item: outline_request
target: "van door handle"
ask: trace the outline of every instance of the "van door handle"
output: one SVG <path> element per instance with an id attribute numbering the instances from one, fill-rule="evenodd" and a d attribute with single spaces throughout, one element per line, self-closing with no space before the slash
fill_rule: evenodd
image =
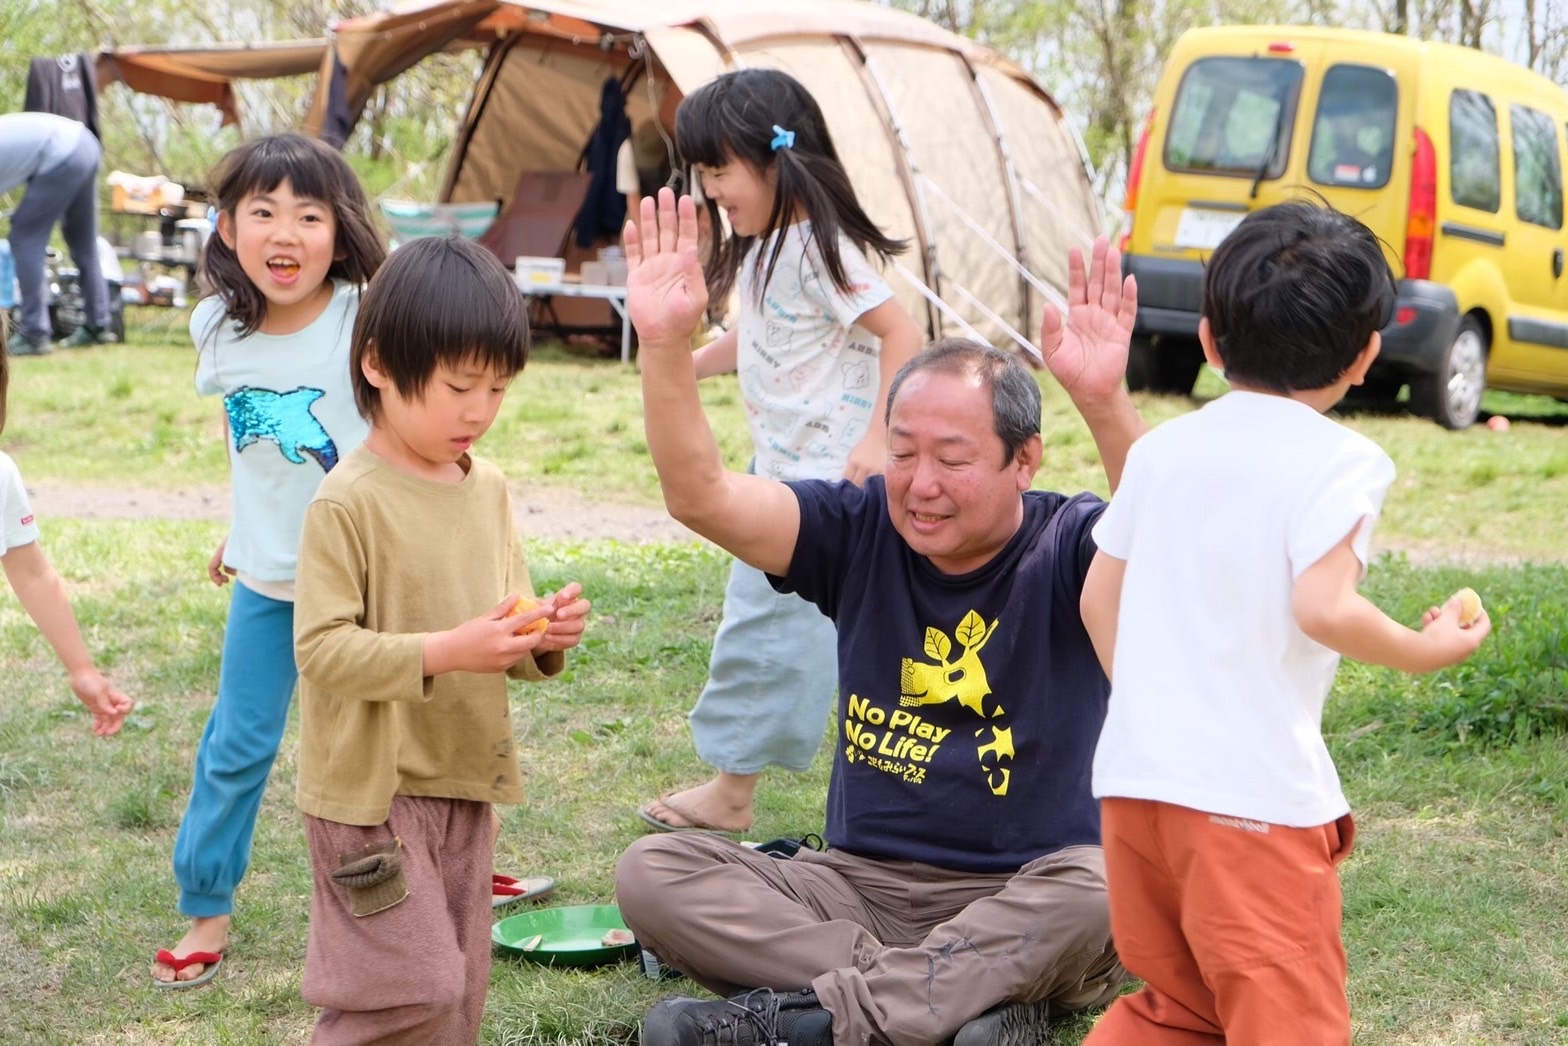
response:
<path id="1" fill-rule="evenodd" d="M 1564 268 L 1564 249 L 1560 247 L 1553 250 L 1553 254 L 1552 269 L 1554 278 L 1561 278 Z"/>

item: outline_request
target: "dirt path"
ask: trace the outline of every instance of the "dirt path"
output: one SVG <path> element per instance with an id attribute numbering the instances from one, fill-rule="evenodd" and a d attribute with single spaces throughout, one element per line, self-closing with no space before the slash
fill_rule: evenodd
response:
<path id="1" fill-rule="evenodd" d="M 523 535 L 541 538 L 616 539 L 627 542 L 674 542 L 699 540 L 696 535 L 669 517 L 661 508 L 591 501 L 569 491 L 513 491 L 514 509 Z M 123 487 L 77 487 L 38 482 L 27 487 L 33 509 L 40 518 L 117 519 L 228 520 L 230 511 L 229 489 L 222 485 L 207 485 L 170 490 Z"/>

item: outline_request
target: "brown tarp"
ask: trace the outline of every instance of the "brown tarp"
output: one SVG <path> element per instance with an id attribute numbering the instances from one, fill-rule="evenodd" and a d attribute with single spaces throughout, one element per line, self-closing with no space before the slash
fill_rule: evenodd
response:
<path id="1" fill-rule="evenodd" d="M 201 48 L 128 48 L 99 52 L 96 57 L 97 81 L 100 87 L 117 80 L 136 91 L 184 102 L 212 104 L 222 110 L 224 126 L 240 122 L 232 80 L 239 78 L 261 79 L 310 73 L 319 69 L 329 46 L 325 38 L 276 43 L 223 45 Z"/>

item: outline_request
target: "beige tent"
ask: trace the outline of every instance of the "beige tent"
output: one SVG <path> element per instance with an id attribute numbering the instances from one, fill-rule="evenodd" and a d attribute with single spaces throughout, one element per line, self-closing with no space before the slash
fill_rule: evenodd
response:
<path id="1" fill-rule="evenodd" d="M 337 23 L 306 129 L 351 126 L 374 88 L 434 51 L 466 44 L 488 48 L 488 56 L 451 153 L 442 199 L 456 203 L 508 197 L 522 172 L 572 169 L 598 119 L 599 89 L 608 75 L 626 83 L 634 126 L 658 111 L 663 91 L 689 92 L 722 71 L 744 67 L 777 67 L 800 79 L 817 98 L 862 202 L 883 229 L 914 244 L 887 276 L 905 305 L 936 334 L 978 333 L 1001 347 L 1035 340 L 1045 301 L 1064 287 L 1067 247 L 1087 244 L 1102 226 L 1082 146 L 1058 106 L 1022 69 L 998 53 L 906 13 L 850 0 L 437 0 Z"/>
<path id="2" fill-rule="evenodd" d="M 629 87 L 629 113 L 635 126 L 658 112 L 665 91 L 685 94 L 727 68 L 781 68 L 801 80 L 819 100 L 862 203 L 885 230 L 914 244 L 887 276 L 907 308 L 935 334 L 976 333 L 1001 346 L 1034 340 L 1046 300 L 1064 288 L 1066 248 L 1087 244 L 1102 226 L 1082 147 L 1058 106 L 1025 72 L 1002 55 L 906 13 L 854 0 L 429 0 L 334 25 L 329 40 L 184 49 L 124 49 L 99 55 L 100 83 L 119 78 L 136 90 L 219 105 L 228 123 L 236 118 L 231 79 L 321 71 L 306 130 L 333 137 L 353 126 L 374 88 L 439 50 L 481 46 L 488 55 L 453 147 L 441 197 L 446 201 L 508 200 L 522 173 L 571 170 L 598 119 L 599 89 L 607 76 L 617 76 Z"/>

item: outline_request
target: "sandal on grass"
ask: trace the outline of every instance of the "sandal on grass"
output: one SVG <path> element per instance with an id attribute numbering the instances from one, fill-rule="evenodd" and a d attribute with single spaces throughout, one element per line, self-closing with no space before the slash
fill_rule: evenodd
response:
<path id="1" fill-rule="evenodd" d="M 668 810 L 687 822 L 683 825 L 674 824 L 659 817 L 651 811 L 651 804 L 641 807 L 636 811 L 639 818 L 656 831 L 672 833 L 681 832 L 696 832 L 725 835 L 735 835 L 744 833 L 750 830 L 751 824 L 731 828 L 708 823 L 690 811 L 670 801 L 670 796 L 676 793 L 670 793 L 657 800 Z"/>
<path id="2" fill-rule="evenodd" d="M 205 951 L 195 951 L 178 957 L 166 949 L 159 949 L 155 955 L 155 962 L 171 967 L 177 974 L 187 967 L 197 964 L 204 964 L 206 968 L 200 975 L 192 979 L 163 981 L 155 977 L 152 981 L 156 987 L 162 989 L 181 989 L 198 987 L 209 983 L 217 974 L 223 963 L 223 954 L 219 952 Z"/>
<path id="3" fill-rule="evenodd" d="M 536 876 L 519 878 L 497 873 L 492 875 L 492 908 L 498 908 L 515 903 L 542 899 L 552 893 L 556 887 L 556 880 L 546 876 Z"/>

